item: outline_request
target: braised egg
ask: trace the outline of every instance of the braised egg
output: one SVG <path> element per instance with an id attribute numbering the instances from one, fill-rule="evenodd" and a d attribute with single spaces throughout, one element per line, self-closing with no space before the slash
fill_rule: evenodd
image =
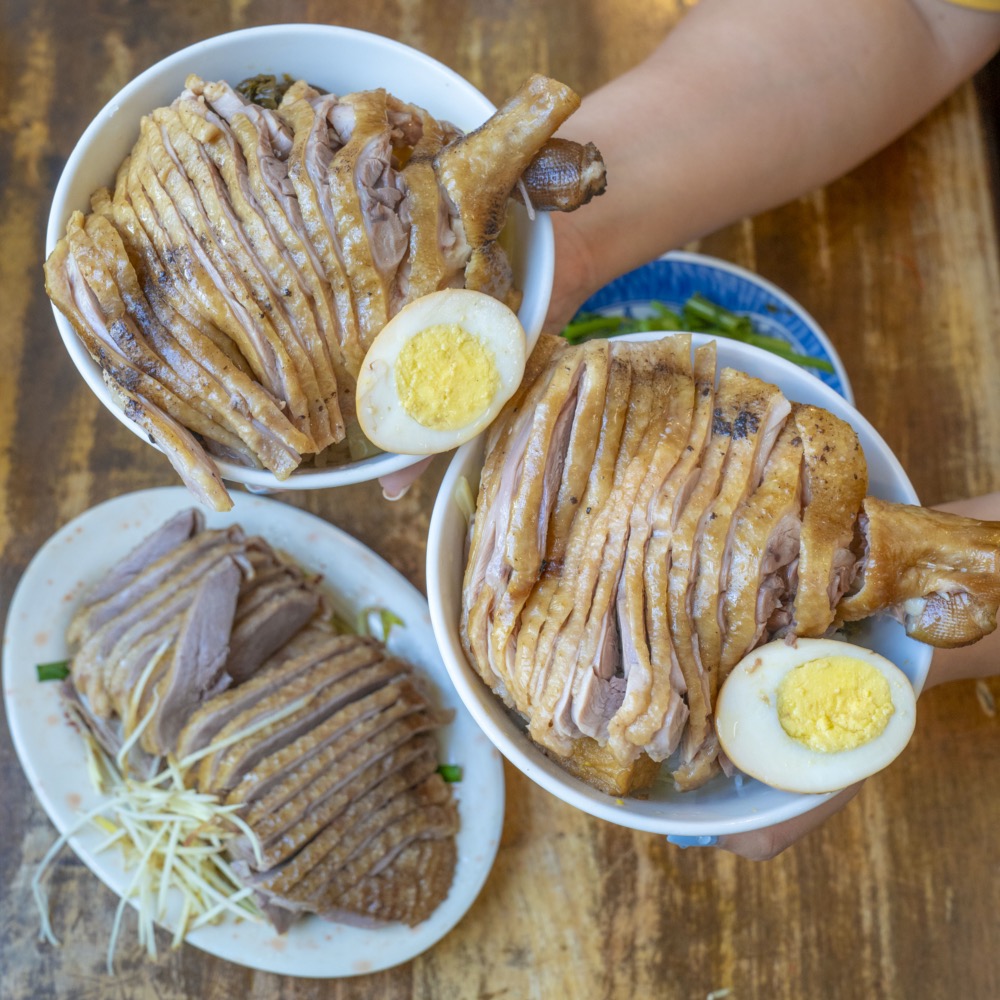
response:
<path id="1" fill-rule="evenodd" d="M 906 746 L 915 726 L 916 698 L 910 681 L 898 667 L 871 650 L 836 640 L 799 638 L 792 645 L 780 640 L 755 648 L 733 669 L 720 690 L 716 705 L 716 728 L 721 748 L 738 769 L 768 785 L 791 792 L 816 793 L 842 789 L 888 766 Z"/>
<path id="2" fill-rule="evenodd" d="M 356 401 L 358 418 L 365 435 L 380 449 L 404 454 L 425 455 L 447 451 L 473 438 L 488 426 L 521 382 L 525 365 L 527 337 L 515 313 L 501 302 L 484 293 L 462 289 L 448 289 L 428 294 L 407 305 L 392 318 L 372 342 L 359 372 Z"/>

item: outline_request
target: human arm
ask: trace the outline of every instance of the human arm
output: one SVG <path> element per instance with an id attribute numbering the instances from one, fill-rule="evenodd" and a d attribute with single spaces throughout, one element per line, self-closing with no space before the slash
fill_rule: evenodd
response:
<path id="1" fill-rule="evenodd" d="M 556 281 L 547 327 L 560 329 L 587 296 L 614 277 L 696 237 L 788 201 L 843 174 L 908 129 L 986 61 L 1000 45 L 1000 16 L 953 6 L 941 0 L 841 0 L 823 3 L 798 0 L 702 0 L 679 23 L 646 61 L 587 97 L 560 135 L 597 144 L 608 167 L 608 191 L 574 214 L 553 217 L 557 241 Z"/>

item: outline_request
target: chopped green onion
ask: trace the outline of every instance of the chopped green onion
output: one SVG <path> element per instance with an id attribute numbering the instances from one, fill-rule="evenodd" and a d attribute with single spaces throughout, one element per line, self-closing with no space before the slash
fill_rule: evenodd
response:
<path id="1" fill-rule="evenodd" d="M 383 642 L 387 642 L 392 628 L 397 625 L 404 626 L 406 622 L 389 610 L 381 607 L 368 607 L 363 609 L 358 613 L 355 632 L 359 635 L 373 636 Z M 377 615 L 379 623 L 379 635 L 373 632 L 371 626 L 372 615 Z"/>
<path id="2" fill-rule="evenodd" d="M 43 682 L 57 680 L 65 680 L 70 674 L 69 661 L 64 660 L 60 661 L 55 661 L 36 665 L 37 677 L 38 681 Z"/>
<path id="3" fill-rule="evenodd" d="M 437 771 L 441 775 L 445 782 L 452 783 L 461 782 L 463 773 L 461 765 L 443 764 L 438 767 Z"/>

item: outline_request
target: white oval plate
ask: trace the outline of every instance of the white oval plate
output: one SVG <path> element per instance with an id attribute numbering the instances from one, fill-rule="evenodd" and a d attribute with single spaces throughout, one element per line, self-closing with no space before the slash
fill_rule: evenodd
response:
<path id="1" fill-rule="evenodd" d="M 393 925 L 373 930 L 331 923 L 312 917 L 295 924 L 285 935 L 277 935 L 270 925 L 231 920 L 193 932 L 185 940 L 206 952 L 245 966 L 279 974 L 321 978 L 343 977 L 377 971 L 405 962 L 435 944 L 460 920 L 481 890 L 495 857 L 503 821 L 504 783 L 501 757 L 467 712 L 452 687 L 437 650 L 424 597 L 403 576 L 358 541 L 319 518 L 274 500 L 236 493 L 234 510 L 226 514 L 205 513 L 210 528 L 238 521 L 249 533 L 258 533 L 307 568 L 322 574 L 344 612 L 374 606 L 385 607 L 404 620 L 389 633 L 389 649 L 423 669 L 433 682 L 442 705 L 454 710 L 454 719 L 441 733 L 441 760 L 462 766 L 462 781 L 453 785 L 459 809 L 458 862 L 450 894 L 429 919 L 415 928 Z M 61 834 L 101 801 L 88 779 L 81 737 L 70 727 L 61 710 L 56 683 L 37 681 L 35 664 L 66 659 L 65 631 L 83 589 L 174 513 L 193 505 L 185 489 L 174 487 L 132 493 L 95 506 L 59 530 L 35 555 L 17 586 L 7 619 L 3 651 L 3 684 L 8 723 L 18 756 L 36 795 Z M 121 896 L 129 878 L 117 849 L 94 853 L 104 834 L 89 826 L 69 839 L 73 850 L 104 883 Z M 59 907 L 57 894 L 49 905 Z"/>

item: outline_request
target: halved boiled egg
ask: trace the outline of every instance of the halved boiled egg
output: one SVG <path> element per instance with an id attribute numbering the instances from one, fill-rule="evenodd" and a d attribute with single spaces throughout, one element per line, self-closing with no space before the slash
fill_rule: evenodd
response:
<path id="1" fill-rule="evenodd" d="M 874 651 L 836 640 L 800 638 L 792 645 L 780 640 L 758 647 L 737 664 L 721 688 L 716 705 L 716 728 L 721 747 L 737 769 L 771 786 L 793 792 L 816 793 L 842 789 L 884 768 L 902 752 L 914 730 L 917 701 L 910 681 L 900 669 Z"/>
<path id="2" fill-rule="evenodd" d="M 447 451 L 473 438 L 488 426 L 521 383 L 526 359 L 526 335 L 514 311 L 487 294 L 463 289 L 446 289 L 415 299 L 392 318 L 372 342 L 362 365 L 357 384 L 357 413 L 362 430 L 375 445 L 389 452 L 426 455 Z"/>

